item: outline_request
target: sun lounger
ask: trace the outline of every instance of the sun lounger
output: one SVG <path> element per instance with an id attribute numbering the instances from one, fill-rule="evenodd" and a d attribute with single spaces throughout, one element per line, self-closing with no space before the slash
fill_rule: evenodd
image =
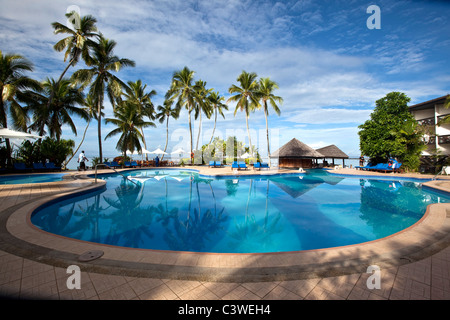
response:
<path id="1" fill-rule="evenodd" d="M 238 168 L 241 169 L 248 169 L 248 168 L 245 162 L 238 162 Z"/>
<path id="2" fill-rule="evenodd" d="M 131 165 L 134 169 L 135 168 L 139 166 L 137 162 L 138 161 L 131 161 Z"/>
<path id="3" fill-rule="evenodd" d="M 392 172 L 393 170 L 391 166 L 390 167 L 388 163 L 382 163 L 377 165 L 378 167 L 374 170 L 378 171 L 385 172 L 385 173 L 389 171 Z"/>
<path id="4" fill-rule="evenodd" d="M 214 166 L 217 167 L 222 167 L 222 162 L 220 161 L 215 161 Z"/>
<path id="5" fill-rule="evenodd" d="M 131 162 L 129 161 L 125 161 L 124 164 L 125 169 L 126 168 L 130 168 L 131 166 Z"/>
<path id="6" fill-rule="evenodd" d="M 26 167 L 26 164 L 24 163 L 14 163 L 14 169 L 18 171 L 29 171 L 33 169 Z"/>
<path id="7" fill-rule="evenodd" d="M 234 161 L 231 166 L 231 169 L 239 169 L 239 165 L 238 165 L 237 161 Z"/>
<path id="8" fill-rule="evenodd" d="M 256 169 L 260 170 L 261 168 L 261 163 L 259 162 L 254 163 L 254 167 L 253 165 L 254 169 Z"/>
<path id="9" fill-rule="evenodd" d="M 215 165 L 215 161 L 209 161 L 209 167 L 214 167 Z"/>
<path id="10" fill-rule="evenodd" d="M 42 163 L 38 162 L 39 163 L 33 163 L 33 170 L 42 171 L 46 170 L 46 168 Z"/>
<path id="11" fill-rule="evenodd" d="M 56 165 L 52 162 L 47 163 L 45 165 L 46 169 L 50 170 L 61 171 L 61 167 L 57 166 L 54 166 Z"/>
<path id="12" fill-rule="evenodd" d="M 112 161 L 109 166 L 113 168 L 119 168 L 122 166 L 120 165 L 115 161 Z"/>
<path id="13" fill-rule="evenodd" d="M 269 167 L 268 163 L 261 163 L 261 168 L 265 168 L 269 169 Z"/>

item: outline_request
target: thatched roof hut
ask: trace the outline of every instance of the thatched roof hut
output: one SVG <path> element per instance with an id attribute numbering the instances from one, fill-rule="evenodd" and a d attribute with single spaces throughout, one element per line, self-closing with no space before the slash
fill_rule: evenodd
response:
<path id="1" fill-rule="evenodd" d="M 270 155 L 273 158 L 279 158 L 279 167 L 302 168 L 312 168 L 312 159 L 325 158 L 322 154 L 305 144 L 295 138 L 294 138 Z"/>
<path id="2" fill-rule="evenodd" d="M 343 159 L 343 166 L 344 164 L 345 166 L 345 161 L 344 159 L 348 159 L 350 157 L 346 154 L 336 146 L 334 145 L 330 145 L 325 147 L 317 149 L 316 151 L 322 154 L 324 159 L 327 158 L 332 160 L 334 166 L 334 159 Z"/>

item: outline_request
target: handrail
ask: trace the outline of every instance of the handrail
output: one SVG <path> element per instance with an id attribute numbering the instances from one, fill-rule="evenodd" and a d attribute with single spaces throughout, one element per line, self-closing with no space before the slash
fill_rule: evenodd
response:
<path id="1" fill-rule="evenodd" d="M 95 167 L 95 183 L 97 183 L 97 167 L 100 166 L 104 166 L 110 169 L 111 169 L 118 174 L 122 176 L 133 183 L 137 186 L 139 185 L 134 181 L 128 178 L 128 176 L 126 176 L 117 171 L 113 168 L 106 164 L 102 163 L 100 164 L 96 164 Z"/>
<path id="2" fill-rule="evenodd" d="M 432 179 L 432 181 L 437 180 L 437 176 L 443 173 L 444 169 L 443 167 L 440 172 L 435 175 Z"/>

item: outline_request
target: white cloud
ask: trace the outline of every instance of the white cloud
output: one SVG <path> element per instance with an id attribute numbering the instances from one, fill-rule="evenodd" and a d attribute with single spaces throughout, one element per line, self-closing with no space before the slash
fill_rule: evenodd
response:
<path id="1" fill-rule="evenodd" d="M 127 68 L 117 74 L 124 81 L 140 79 L 159 92 L 154 101 L 156 105 L 163 103 L 165 93 L 169 87 L 172 72 L 187 66 L 196 72 L 196 79 L 202 79 L 228 98 L 228 89 L 242 71 L 256 72 L 260 77 L 269 77 L 281 86 L 275 93 L 284 98 L 281 117 L 273 116 L 269 119 L 270 127 L 279 129 L 283 139 L 302 136 L 312 144 L 342 142 L 349 152 L 357 148 L 357 124 L 365 122 L 376 101 L 392 91 L 402 91 L 412 98 L 412 102 L 419 102 L 423 97 L 448 93 L 448 64 L 443 63 L 441 69 L 436 67 L 428 52 L 436 38 L 427 38 L 425 33 L 413 39 L 407 26 L 401 23 L 391 26 L 384 22 L 379 38 L 364 30 L 366 15 L 363 6 L 356 2 L 331 7 L 309 0 L 281 2 L 259 1 L 181 1 L 177 0 L 155 1 L 119 1 L 97 2 L 86 0 L 75 1 L 10 1 L 2 0 L 0 16 L 0 47 L 3 51 L 19 53 L 32 60 L 36 67 L 35 78 L 42 79 L 47 76 L 58 76 L 65 66 L 62 53 L 55 52 L 51 47 L 63 36 L 55 36 L 50 25 L 53 21 L 65 22 L 64 14 L 68 6 L 74 4 L 80 6 L 82 15 L 91 14 L 98 19 L 98 26 L 105 36 L 117 41 L 116 55 L 137 61 L 137 68 Z M 226 119 L 219 118 L 218 129 L 223 132 L 231 128 L 245 128 L 245 117 L 239 111 L 235 118 L 231 106 Z M 153 147 L 165 142 L 165 131 L 158 123 L 158 129 L 146 129 L 149 144 Z M 258 112 L 250 116 L 250 127 L 254 130 L 265 129 L 264 113 Z M 396 14 L 405 4 L 388 5 L 382 2 L 382 14 Z M 170 130 L 187 129 L 187 116 L 171 122 Z M 92 152 L 97 148 L 96 123 L 92 122 L 90 129 Z M 109 139 L 104 149 L 115 153 L 115 141 Z M 204 120 L 203 131 L 213 128 L 213 120 Z M 303 125 L 285 128 L 286 121 Z M 356 123 L 353 127 L 339 128 L 348 122 Z M 110 127 L 104 126 L 103 137 L 110 131 Z M 362 19 L 362 27 L 357 26 L 358 18 Z M 440 61 L 445 63 L 449 59 L 442 56 Z M 419 75 L 418 71 L 427 73 L 426 77 Z M 197 122 L 194 133 L 196 139 Z"/>

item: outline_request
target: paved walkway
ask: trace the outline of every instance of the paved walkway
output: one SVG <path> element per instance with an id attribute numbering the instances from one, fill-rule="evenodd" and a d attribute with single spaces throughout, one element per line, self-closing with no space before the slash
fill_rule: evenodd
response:
<path id="1" fill-rule="evenodd" d="M 215 299 L 240 300 L 245 299 L 254 300 L 294 299 L 319 300 L 340 299 L 358 300 L 385 299 L 397 300 L 422 299 L 450 299 L 450 243 L 446 237 L 450 217 L 446 205 L 436 207 L 436 212 L 429 212 L 419 225 L 396 237 L 370 244 L 345 247 L 338 250 L 316 251 L 300 255 L 257 256 L 209 255 L 198 256 L 124 249 L 104 246 L 94 246 L 105 251 L 105 256 L 92 262 L 78 263 L 74 257 L 94 247 L 79 241 L 73 241 L 47 234 L 34 228 L 26 220 L 32 208 L 58 195 L 96 187 L 90 179 L 78 180 L 30 185 L 0 185 L 1 208 L 0 213 L 0 296 L 15 299 L 79 299 L 83 300 L 178 299 L 200 300 Z M 203 270 L 217 266 L 221 270 L 243 271 L 240 277 L 234 279 L 226 274 L 212 275 L 203 279 L 197 274 L 190 277 L 183 276 L 182 271 Z M 81 265 L 81 289 L 68 289 L 67 281 L 72 274 L 66 272 L 69 264 Z M 368 289 L 367 280 L 374 274 L 364 271 L 371 263 L 380 265 L 380 289 Z M 329 270 L 301 272 L 292 268 L 306 262 L 305 257 L 311 257 L 310 266 L 319 268 L 327 263 L 333 264 Z M 256 272 L 265 268 L 274 273 L 266 279 L 259 274 L 246 280 L 245 271 Z M 153 270 L 136 270 L 129 272 L 127 268 L 137 266 L 154 267 L 157 259 L 163 268 L 158 271 L 161 276 Z M 121 260 L 120 268 L 108 268 L 108 262 Z M 276 273 L 277 269 L 283 274 L 287 269 L 293 271 L 285 277 Z M 414 242 L 416 237 L 424 237 L 410 246 L 404 244 L 409 241 Z M 363 265 L 350 265 L 355 257 Z M 447 182 L 438 181 L 440 187 L 446 190 Z M 382 252 L 375 258 L 369 259 L 374 252 Z M 433 245 L 430 240 L 435 240 L 440 245 Z M 421 247 L 420 243 L 426 243 L 426 248 Z M 351 272 L 352 267 L 359 272 Z M 351 174 L 358 174 L 355 169 Z"/>

